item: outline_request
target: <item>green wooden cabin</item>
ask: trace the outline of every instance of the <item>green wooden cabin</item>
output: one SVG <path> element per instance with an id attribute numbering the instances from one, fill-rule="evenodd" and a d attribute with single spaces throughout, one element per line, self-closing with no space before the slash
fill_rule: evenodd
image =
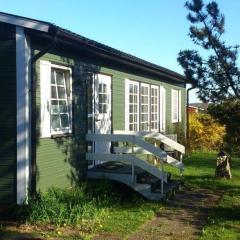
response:
<path id="1" fill-rule="evenodd" d="M 77 185 L 81 181 L 91 176 L 88 170 L 104 163 L 104 155 L 109 160 L 117 160 L 129 154 L 123 152 L 124 142 L 140 133 L 152 133 L 159 137 L 167 136 L 163 143 L 170 146 L 175 142 L 168 137 L 170 133 L 180 141 L 184 141 L 186 116 L 185 110 L 186 100 L 186 79 L 178 73 L 143 60 L 84 37 L 50 23 L 4 13 L 0 13 L 0 121 L 1 125 L 0 136 L 0 204 L 22 204 L 27 198 L 30 191 L 44 191 L 53 186 L 66 188 Z M 154 152 L 154 146 L 146 145 L 147 152 Z M 139 165 L 130 169 L 137 171 L 145 166 Z M 163 149 L 158 148 L 157 156 L 162 156 Z M 108 137 L 98 141 L 99 134 Z M 157 176 L 152 168 L 152 175 Z"/>

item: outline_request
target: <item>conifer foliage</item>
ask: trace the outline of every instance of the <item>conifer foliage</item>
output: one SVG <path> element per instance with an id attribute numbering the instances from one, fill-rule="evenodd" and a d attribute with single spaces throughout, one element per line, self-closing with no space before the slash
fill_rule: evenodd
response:
<path id="1" fill-rule="evenodd" d="M 197 50 L 188 50 L 180 51 L 178 57 L 178 61 L 184 70 L 186 77 L 194 83 L 195 83 L 199 90 L 198 93 L 200 99 L 206 102 L 222 102 L 230 98 L 235 98 L 240 99 L 240 70 L 238 64 L 238 58 L 239 46 L 229 46 L 221 39 L 225 31 L 225 20 L 224 15 L 220 13 L 218 5 L 215 0 L 205 5 L 202 0 L 192 0 L 186 2 L 185 6 L 189 11 L 187 18 L 191 23 L 189 35 L 193 42 L 202 49 L 206 50 L 206 54 L 202 57 Z"/>

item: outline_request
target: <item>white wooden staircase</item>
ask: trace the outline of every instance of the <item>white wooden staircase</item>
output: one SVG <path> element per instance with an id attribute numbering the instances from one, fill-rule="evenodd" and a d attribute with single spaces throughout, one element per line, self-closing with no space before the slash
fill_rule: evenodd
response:
<path id="1" fill-rule="evenodd" d="M 182 161 L 182 156 L 185 152 L 185 147 L 162 134 L 149 132 L 137 132 L 115 131 L 114 134 L 86 134 L 86 140 L 93 143 L 98 141 L 111 142 L 115 147 L 112 148 L 112 153 L 95 153 L 91 152 L 86 154 L 86 160 L 96 162 L 101 162 L 101 164 L 95 165 L 88 169 L 87 176 L 91 179 L 107 179 L 120 182 L 125 184 L 141 194 L 148 199 L 157 201 L 166 198 L 179 186 L 179 182 L 174 181 L 170 179 L 171 175 L 165 171 L 163 166 L 166 164 L 178 169 L 182 173 L 184 169 L 184 165 Z M 170 147 L 179 153 L 179 159 L 176 159 L 169 155 L 164 150 L 159 147 L 159 142 Z M 152 155 L 153 162 L 147 161 L 146 158 L 141 157 L 145 155 Z"/>

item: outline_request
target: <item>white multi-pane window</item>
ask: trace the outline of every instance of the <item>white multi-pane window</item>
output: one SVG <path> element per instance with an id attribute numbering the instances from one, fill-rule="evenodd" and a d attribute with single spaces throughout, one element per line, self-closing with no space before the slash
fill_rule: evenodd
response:
<path id="1" fill-rule="evenodd" d="M 60 131 L 69 131 L 71 127 L 70 124 L 70 108 L 69 104 L 70 96 L 70 87 L 69 74 L 70 73 L 65 70 L 57 68 L 51 68 L 51 102 L 50 106 L 51 112 L 51 132 L 55 132 L 56 133 Z"/>
<path id="2" fill-rule="evenodd" d="M 172 89 L 171 96 L 172 104 L 171 109 L 172 119 L 172 123 L 181 122 L 181 92 L 180 90 Z"/>
<path id="3" fill-rule="evenodd" d="M 125 85 L 125 129 L 128 131 L 154 131 L 158 132 L 159 130 L 164 133 L 165 129 L 165 99 L 166 95 L 165 93 L 165 89 L 156 85 L 152 85 L 135 81 L 130 80 L 126 80 Z"/>
<path id="4" fill-rule="evenodd" d="M 150 99 L 149 92 L 149 85 L 147 84 L 143 84 L 142 82 L 141 87 L 141 103 L 140 120 L 140 130 L 143 131 L 149 131 L 149 112 L 150 114 L 149 103 Z"/>
<path id="5" fill-rule="evenodd" d="M 108 98 L 107 85 L 104 83 L 100 83 L 99 86 L 99 94 L 98 92 L 99 100 L 99 113 L 103 113 L 101 114 L 107 113 L 108 102 Z"/>
<path id="6" fill-rule="evenodd" d="M 126 105 L 127 129 L 130 131 L 138 131 L 139 129 L 139 84 L 136 82 L 131 81 L 127 80 L 126 85 L 126 100 L 127 98 Z"/>
<path id="7" fill-rule="evenodd" d="M 51 137 L 51 135 L 67 133 L 72 133 L 71 113 L 72 109 L 71 104 L 71 98 L 72 100 L 71 91 L 72 88 L 71 83 L 71 69 L 63 66 L 55 65 L 50 62 L 46 61 L 40 61 L 40 79 L 41 113 L 41 137 Z"/>
<path id="8" fill-rule="evenodd" d="M 159 90 L 158 86 L 153 86 L 152 84 L 151 89 L 151 130 L 154 131 L 158 131 L 159 129 Z"/>

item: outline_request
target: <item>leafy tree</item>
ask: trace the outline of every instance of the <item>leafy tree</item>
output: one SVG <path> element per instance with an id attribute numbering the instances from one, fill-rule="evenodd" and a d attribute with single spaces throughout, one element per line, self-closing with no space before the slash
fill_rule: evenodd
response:
<path id="1" fill-rule="evenodd" d="M 178 61 L 183 68 L 186 76 L 189 80 L 196 84 L 199 90 L 198 93 L 200 99 L 204 101 L 217 102 L 221 102 L 234 97 L 240 99 L 240 72 L 238 64 L 238 54 L 239 46 L 228 46 L 221 38 L 225 31 L 225 18 L 220 12 L 216 1 L 213 1 L 205 5 L 202 0 L 193 0 L 185 2 L 185 6 L 189 11 L 187 18 L 191 23 L 189 36 L 195 44 L 206 50 L 206 57 L 204 58 L 195 50 L 188 50 L 180 51 L 178 57 Z"/>
<path id="2" fill-rule="evenodd" d="M 223 139 L 225 135 L 225 127 L 217 122 L 214 118 L 212 118 L 209 114 L 203 113 L 192 113 L 190 114 L 189 123 L 189 132 L 191 141 L 189 142 L 189 146 L 190 150 L 219 150 L 223 143 Z"/>
<path id="3" fill-rule="evenodd" d="M 240 104 L 240 100 L 236 99 L 230 99 L 220 104 L 213 104 L 208 107 L 208 111 L 213 117 L 226 126 L 225 147 L 224 147 L 230 154 L 232 151 L 239 152 L 240 154 Z"/>

